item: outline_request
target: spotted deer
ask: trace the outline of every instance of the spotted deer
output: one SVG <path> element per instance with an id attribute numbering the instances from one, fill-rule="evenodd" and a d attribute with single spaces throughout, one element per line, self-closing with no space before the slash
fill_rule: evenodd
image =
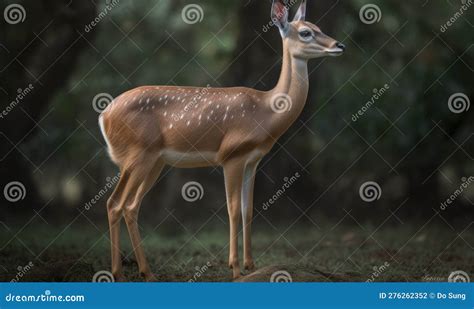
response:
<path id="1" fill-rule="evenodd" d="M 337 56 L 342 54 L 345 48 L 343 44 L 327 36 L 315 25 L 305 21 L 306 1 L 302 1 L 293 20 L 288 22 L 288 9 L 281 0 L 273 0 L 271 15 L 272 23 L 277 26 L 282 37 L 283 53 L 281 74 L 277 84 L 272 90 L 264 91 L 243 87 L 227 88 L 164 86 L 146 86 L 135 88 L 120 95 L 100 114 L 99 123 L 111 158 L 120 169 L 121 177 L 114 191 L 107 202 L 111 244 L 112 273 L 116 281 L 123 281 L 120 247 L 120 223 L 123 216 L 128 229 L 140 272 L 148 282 L 156 280 L 149 267 L 141 242 L 137 220 L 142 199 L 158 178 L 165 165 L 183 168 L 223 166 L 230 230 L 229 263 L 234 279 L 241 275 L 238 256 L 238 243 L 240 216 L 243 222 L 243 236 L 244 268 L 251 270 L 254 266 L 251 250 L 251 228 L 253 212 L 253 196 L 255 175 L 258 162 L 265 156 L 280 137 L 298 117 L 304 107 L 309 87 L 307 65 L 309 59 L 327 56 Z"/>

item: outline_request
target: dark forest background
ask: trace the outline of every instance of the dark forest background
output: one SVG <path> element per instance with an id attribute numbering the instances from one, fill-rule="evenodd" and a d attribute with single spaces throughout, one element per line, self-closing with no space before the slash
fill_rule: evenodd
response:
<path id="1" fill-rule="evenodd" d="M 315 23 L 327 34 L 343 42 L 348 48 L 343 57 L 319 59 L 309 62 L 310 94 L 302 115 L 260 164 L 255 190 L 256 230 L 281 222 L 299 221 L 297 225 L 335 223 L 344 218 L 351 224 L 379 224 L 389 216 L 392 223 L 411 222 L 418 228 L 438 212 L 443 216 L 435 223 L 444 226 L 473 221 L 474 186 L 466 188 L 446 210 L 439 207 L 474 172 L 473 109 L 454 114 L 449 107 L 449 98 L 458 92 L 474 99 L 473 75 L 474 61 L 473 37 L 474 7 L 470 8 L 444 32 L 439 29 L 461 9 L 462 1 L 375 1 L 382 14 L 379 22 L 368 24 L 362 23 L 359 14 L 361 7 L 369 2 L 361 0 L 335 1 L 309 0 L 307 20 Z M 26 189 L 25 199 L 12 203 L 0 198 L 0 221 L 6 224 L 4 235 L 7 240 L 30 221 L 38 226 L 29 232 L 71 224 L 77 218 L 88 221 L 84 229 L 89 229 L 91 223 L 106 227 L 107 219 L 105 203 L 110 191 L 92 207 L 85 207 L 118 171 L 108 158 L 97 121 L 99 115 L 93 107 L 94 97 L 103 92 L 115 96 L 129 89 L 143 85 L 245 86 L 269 91 L 277 82 L 281 64 L 281 39 L 277 29 L 262 30 L 270 20 L 270 0 L 234 1 L 120 1 L 88 32 L 86 28 L 112 1 L 1 1 L 1 9 L 12 3 L 20 3 L 26 10 L 25 21 L 12 25 L 0 19 L 0 95 L 2 111 L 30 84 L 34 87 L 0 122 L 0 160 L 1 190 L 12 181 L 20 181 Z M 145 198 L 140 216 L 140 224 L 155 226 L 172 212 L 174 219 L 163 224 L 171 231 L 181 229 L 179 222 L 201 226 L 214 213 L 227 222 L 222 169 L 214 168 L 198 169 L 166 169 L 153 189 Z M 186 202 L 181 195 L 183 184 L 197 180 L 204 188 L 204 198 L 193 203 Z M 371 203 L 364 202 L 359 195 L 359 187 L 368 180 L 378 183 L 382 190 L 380 199 Z M 202 21 L 194 24 L 183 23 L 182 9 L 190 3 L 198 3 L 203 9 Z M 294 173 L 302 175 L 269 210 L 263 206 Z M 390 87 L 356 122 L 352 118 L 384 84 Z"/>

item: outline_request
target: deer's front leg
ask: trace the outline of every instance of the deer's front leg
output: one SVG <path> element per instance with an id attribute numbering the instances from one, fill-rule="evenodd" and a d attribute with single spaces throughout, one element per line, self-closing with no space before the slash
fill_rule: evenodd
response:
<path id="1" fill-rule="evenodd" d="M 243 233 L 244 255 L 244 268 L 250 270 L 254 270 L 255 266 L 252 256 L 251 249 L 251 226 L 253 218 L 253 198 L 255 177 L 255 173 L 258 161 L 254 162 L 250 162 L 245 166 L 243 179 L 241 199 L 242 199 L 241 205 L 243 225 Z"/>
<path id="2" fill-rule="evenodd" d="M 229 256 L 229 265 L 233 271 L 233 279 L 237 278 L 241 275 L 239 263 L 238 244 L 240 212 L 242 182 L 244 171 L 244 164 L 239 160 L 235 160 L 228 161 L 224 166 L 224 172 L 227 202 L 229 219 L 230 231 Z"/>

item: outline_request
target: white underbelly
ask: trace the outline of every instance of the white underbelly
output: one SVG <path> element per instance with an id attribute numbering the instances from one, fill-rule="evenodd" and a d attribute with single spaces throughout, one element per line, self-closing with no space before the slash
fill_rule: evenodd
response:
<path id="1" fill-rule="evenodd" d="M 161 152 L 161 157 L 166 164 L 177 167 L 197 167 L 212 166 L 217 165 L 217 154 L 214 152 L 181 152 L 170 150 L 165 150 Z"/>

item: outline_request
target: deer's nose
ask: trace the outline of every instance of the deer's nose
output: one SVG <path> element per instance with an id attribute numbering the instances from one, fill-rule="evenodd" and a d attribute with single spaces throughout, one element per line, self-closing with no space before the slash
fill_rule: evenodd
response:
<path id="1" fill-rule="evenodd" d="M 336 45 L 336 47 L 341 49 L 341 50 L 345 51 L 345 47 L 346 48 L 344 44 L 340 42 L 337 42 Z"/>

